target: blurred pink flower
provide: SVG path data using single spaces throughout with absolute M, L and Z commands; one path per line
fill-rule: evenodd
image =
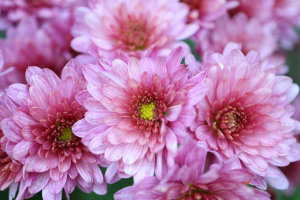
M 242 52 L 246 54 L 253 50 L 257 51 L 260 55 L 260 58 L 267 63 L 271 67 L 273 72 L 277 74 L 284 74 L 288 72 L 288 68 L 285 64 L 285 58 L 282 52 L 279 51 L 277 38 L 277 27 L 275 21 L 269 21 L 264 23 L 255 18 L 248 19 L 244 13 L 239 13 L 231 17 L 226 15 L 220 19 L 215 22 L 214 28 L 201 30 L 193 36 L 193 40 L 195 41 L 196 45 L 196 50 L 202 57 L 206 51 L 209 50 L 216 52 L 222 52 L 228 42 L 233 42 L 242 44 Z
M 237 0 L 239 4 L 236 8 L 230 11 L 231 16 L 233 16 L 237 13 L 242 12 L 246 14 L 249 18 L 256 18 L 261 21 L 269 21 L 272 16 L 272 9 L 275 0 L 254 0 L 250 1 L 246 0 Z M 232 1 L 237 1 L 235 0 L 229 0 Z
M 233 10 L 231 14 L 238 12 L 244 12 L 248 17 L 252 18 L 256 18 L 263 22 L 274 21 L 277 23 L 277 33 L 282 46 L 288 49 L 291 49 L 295 43 L 299 41 L 299 37 L 294 29 L 294 25 L 300 27 L 300 0 L 251 0 L 253 1 L 245 0 L 238 0 L 240 4 L 235 10 Z
M 0 11 L 1 9 L 0 18 L 0 30 L 5 29 L 11 25 L 20 21 L 24 18 L 31 16 L 40 20 L 50 19 L 59 15 L 63 12 L 68 12 L 77 5 L 82 4 L 83 0 L 1 0 L 0 5 Z
M 19 182 L 21 181 L 22 177 L 22 167 L 23 165 L 18 162 L 11 159 L 10 155 L 7 154 L 6 149 L 10 147 L 7 144 L 7 139 L 3 136 L 1 123 L 3 119 L 11 116 L 15 109 L 15 105 L 7 96 L 2 93 L 0 93 L 0 111 L 1 109 L 0 118 L 0 141 L 1 145 L 0 150 L 0 190 L 2 191 L 10 187 L 9 194 L 10 197 L 14 197 Z
M 18 25 L 17 27 L 11 27 L 7 30 L 5 39 L 0 39 L 0 55 L 0 60 L 2 60 L 2 70 L 0 62 L 0 74 L 2 72 L 2 76 L 0 82 L 0 89 L 4 89 L 10 84 L 18 82 L 25 83 L 25 72 L 28 66 L 40 66 L 44 68 L 48 67 L 58 74 L 60 74 L 62 68 L 72 56 L 68 41 L 70 42 L 71 38 L 70 34 L 68 35 L 62 28 L 61 30 L 62 24 L 52 24 L 51 22 L 45 23 L 43 27 L 39 27 L 38 22 L 33 18 L 29 17 L 23 19 Z M 60 23 L 64 23 L 63 25 L 66 26 L 70 25 L 68 18 L 64 18 L 61 14 L 60 19 Z
M 183 46 L 188 53 L 189 48 L 184 42 L 178 41 L 188 38 L 197 31 L 198 27 L 196 24 L 186 24 L 188 10 L 187 6 L 174 0 L 149 1 L 137 0 L 132 0 L 128 1 L 118 0 L 112 2 L 109 0 L 99 0 L 89 4 L 89 7 L 81 7 L 76 10 L 76 23 L 73 30 L 73 34 L 75 38 L 72 42 L 72 47 L 77 51 L 90 54 L 97 57 L 112 59 L 117 58 L 120 54 L 124 53 L 130 56 L 143 57 L 151 55 L 158 56 L 163 56 L 168 54 L 173 49 L 179 46 Z
M 203 82 L 205 75 L 204 73 L 198 73 L 189 80 L 189 72 L 186 65 L 180 65 L 183 55 L 182 49 L 178 48 L 169 55 L 166 59 L 160 58 L 157 60 L 149 58 L 143 58 L 139 60 L 132 58 L 127 63 L 119 59 L 113 60 L 111 66 L 104 63 L 100 65 L 86 65 L 83 69 L 84 75 L 88 83 L 86 91 L 77 95 L 77 99 L 88 110 L 84 119 L 76 123 L 73 128 L 74 134 L 83 138 L 82 140 L 89 148 L 93 153 L 103 155 L 109 161 L 118 163 L 119 167 L 120 176 L 133 176 L 136 182 L 147 176 L 153 175 L 160 176 L 166 168 L 170 158 L 176 154 L 178 140 L 186 136 L 186 129 L 194 119 L 196 114 L 193 106 L 202 99 L 205 94 L 207 88 Z
M 16 110 L 11 117 L 7 118 L 2 121 L 2 127 L 3 133 L 8 140 L 8 145 L 10 145 L 10 151 L 13 158 L 24 165 L 24 171 L 28 172 L 20 191 L 26 190 L 31 194 L 35 194 L 42 190 L 43 199 L 61 199 L 63 189 L 67 197 L 74 189 L 76 185 L 85 192 L 89 193 L 93 191 L 98 194 L 106 194 L 106 184 L 103 180 L 102 174 L 98 165 L 104 163 L 100 157 L 97 158 L 82 144 L 81 139 L 74 135 L 72 131 L 73 124 L 84 117 L 85 109 L 75 101 L 75 95 L 86 87 L 85 80 L 80 72 L 80 68 L 74 61 L 70 61 L 63 71 L 60 80 L 55 73 L 48 69 L 41 69 L 37 67 L 31 67 L 26 70 L 26 80 L 29 85 L 17 84 L 10 85 L 6 91 L 6 93 L 9 97 L 17 106 Z
M 291 49 L 295 46 L 293 45 L 300 42 L 300 38 L 296 31 L 295 32 L 295 27 L 296 27 L 300 28 L 300 1 L 298 0 L 275 0 L 273 11 L 274 13 L 274 17 L 278 23 L 280 41 L 282 46 L 288 49 Z
M 215 22 L 215 27 L 211 29 L 207 30 L 200 31 L 195 37 L 196 46 L 197 52 L 201 55 L 203 55 L 205 51 L 210 50 L 217 52 L 222 52 L 228 42 L 234 42 L 242 44 L 242 52 L 246 54 L 253 50 L 257 51 L 260 55 L 262 59 L 271 56 L 277 49 L 276 22 L 261 23 L 258 19 L 253 18 L 249 20 L 246 15 L 242 13 L 239 13 L 231 18 L 227 15 L 226 15 L 220 19 Z
M 190 142 L 180 147 L 178 156 L 176 158 L 176 165 L 169 168 L 162 178 L 156 176 L 148 177 L 133 186 L 128 187 L 118 191 L 115 195 L 115 200 L 154 200 L 178 200 L 215 199 L 230 200 L 234 199 L 247 200 L 247 199 L 264 200 L 270 199 L 270 195 L 266 192 L 247 186 L 252 177 L 252 174 L 246 170 L 240 169 L 232 169 L 230 161 L 222 165 L 218 160 L 210 164 L 211 158 L 206 150 L 198 147 L 196 143 Z
M 244 56 L 237 44 L 231 43 L 225 47 L 223 54 L 209 52 L 204 55 L 203 64 L 203 68 L 207 70 L 207 83 L 209 88 L 205 100 L 197 105 L 197 122 L 191 126 L 191 130 L 195 132 L 195 137 L 203 145 L 207 148 L 218 151 L 226 160 L 237 154 L 239 159 L 236 164 L 242 168 L 249 169 L 258 176 L 251 182 L 261 188 L 265 188 L 264 177 L 274 187 L 280 189 L 285 189 L 289 186 L 286 178 L 276 166 L 286 166 L 290 163 L 300 159 L 300 145 L 293 136 L 296 125 L 295 120 L 291 118 L 294 112 L 294 108 L 290 103 L 297 95 L 299 91 L 298 86 L 292 82 L 291 78 L 284 76 L 280 76 L 264 71 L 268 67 L 259 62 L 258 54 L 253 51 Z
M 214 21 L 219 18 L 227 14 L 227 10 L 234 8 L 238 5 L 238 1 L 216 0 L 180 0 L 180 2 L 187 4 L 189 7 L 189 11 L 188 20 L 192 22 L 195 22 L 200 25 L 200 27 L 208 28 L 212 28 L 214 25 Z

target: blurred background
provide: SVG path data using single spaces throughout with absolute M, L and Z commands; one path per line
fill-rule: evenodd
M 108 191 L 106 195 L 102 196 L 97 195 L 93 193 L 86 194 L 77 189 L 70 195 L 70 199 L 73 200 L 113 200 L 113 194 L 124 187 L 129 186 L 133 184 L 133 179 L 131 178 L 129 179 L 123 179 L 116 183 L 112 185 L 108 185 Z M 300 85 L 300 44 L 298 44 L 296 48 L 292 51 L 286 52 L 287 64 L 290 68 L 288 75 L 294 79 L 294 82 Z M 300 200 L 300 184 L 298 184 L 298 187 L 293 194 L 288 195 L 283 191 L 275 191 L 271 189 L 269 191 L 272 195 L 272 199 L 277 200 Z M 0 200 L 4 200 L 8 199 L 8 190 L 0 192 Z M 38 195 L 34 196 L 31 200 L 42 200 L 42 196 L 40 192 Z M 190 46 L 194 53 L 194 44 L 190 41 L 186 41 Z M 4 37 L 4 33 L 0 31 L 0 37 Z M 63 194 L 63 199 L 67 199 L 64 196 Z M 200 58 L 196 56 L 198 59 Z

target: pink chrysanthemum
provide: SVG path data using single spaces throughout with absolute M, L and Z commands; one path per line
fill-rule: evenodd
M 254 0 L 250 1 L 244 0 L 237 0 L 239 4 L 238 5 L 236 8 L 230 11 L 230 14 L 233 15 L 237 13 L 242 12 L 246 14 L 247 16 L 251 18 L 254 17 L 260 20 L 261 21 L 266 21 L 270 19 L 272 15 L 272 8 L 275 0 Z M 233 1 L 235 0 L 231 0 L 229 1 Z
M 205 29 L 200 31 L 192 37 L 196 44 L 196 50 L 201 56 L 208 50 L 218 52 L 222 52 L 228 42 L 234 42 L 242 44 L 242 52 L 246 54 L 253 50 L 257 51 L 260 55 L 261 58 L 271 66 L 273 71 L 278 74 L 283 74 L 288 72 L 288 67 L 284 65 L 285 61 L 284 55 L 278 51 L 277 38 L 277 27 L 275 21 L 269 21 L 264 23 L 255 18 L 248 19 L 246 15 L 242 13 L 238 13 L 231 18 L 227 15 L 220 19 L 215 22 L 214 28 L 210 29 Z
M 282 46 L 286 48 L 291 49 L 296 42 L 299 41 L 299 37 L 295 31 L 294 26 L 300 27 L 300 1 L 296 0 L 254 0 L 250 1 L 246 0 L 239 0 L 239 6 L 234 10 L 232 14 L 235 12 L 243 12 L 250 17 L 256 18 L 264 22 L 271 21 L 269 20 L 276 21 L 278 28 L 277 30 Z
M 0 18 L 0 30 L 5 29 L 11 25 L 11 24 L 16 23 L 20 21 L 24 18 L 29 16 L 33 16 L 34 18 L 43 19 L 50 19 L 63 12 L 66 12 L 80 2 L 83 0 L 1 0 L 0 5 L 0 11 L 1 9 Z
M 298 34 L 295 30 L 295 27 L 300 27 L 300 1 L 296 0 L 275 0 L 274 6 L 273 11 L 274 9 L 274 17 L 277 21 L 278 22 L 280 41 L 282 46 L 288 49 L 289 49 L 293 48 L 294 44 L 298 43 L 300 42 L 300 38 Z
M 231 163 L 220 164 L 220 160 L 210 163 L 214 157 L 210 157 L 206 150 L 198 147 L 195 143 L 190 142 L 181 147 L 175 161 L 176 165 L 168 169 L 168 171 L 162 178 L 154 177 L 148 177 L 144 179 L 137 184 L 123 189 L 115 194 L 115 200 L 138 200 L 142 199 L 147 200 L 200 200 L 211 200 L 215 199 L 230 200 L 234 199 L 245 200 L 251 199 L 258 200 L 265 200 L 270 199 L 270 195 L 266 192 L 247 186 L 252 177 L 251 173 L 246 170 L 240 169 L 232 169 Z
M 189 11 L 188 20 L 189 20 L 193 22 L 197 22 L 199 25 L 204 27 L 209 28 L 213 27 L 213 21 L 221 17 L 222 16 L 226 15 L 227 11 L 228 10 L 233 8 L 237 6 L 238 5 L 237 1 L 233 0 L 234 1 L 218 0 L 180 0 L 180 2 L 187 4 L 189 7 Z
M 77 97 L 78 101 L 82 103 L 88 111 L 85 116 L 85 119 L 81 120 L 74 125 L 73 130 L 76 135 L 83 138 L 85 143 L 93 153 L 102 155 L 103 153 L 107 160 L 118 163 L 120 175 L 134 176 L 136 182 L 142 178 L 155 174 L 159 177 L 166 166 L 169 158 L 176 153 L 177 147 L 177 141 L 185 136 L 185 129 L 195 119 L 195 111 L 193 106 L 202 99 L 206 91 L 206 87 L 203 82 L 205 73 L 197 73 L 194 78 L 189 79 L 189 72 L 186 66 L 180 64 L 182 57 L 182 51 L 180 47 L 174 51 L 165 59 L 153 60 L 149 58 L 142 58 L 140 61 L 134 58 L 129 59 L 128 64 L 118 59 L 114 60 L 110 66 L 104 64 L 100 65 L 86 65 L 83 69 L 84 75 L 88 82 L 87 91 L 82 93 Z
M 182 42 L 176 41 L 186 39 L 197 31 L 198 26 L 194 24 L 186 24 L 186 19 L 188 12 L 187 6 L 174 0 L 153 1 L 133 0 L 128 1 L 118 0 L 112 2 L 109 0 L 101 0 L 94 3 L 90 3 L 89 7 L 82 7 L 77 9 L 76 16 L 76 23 L 73 31 L 75 38 L 72 42 L 72 47 L 79 52 L 88 53 L 98 57 L 107 58 L 117 58 L 120 54 L 124 53 L 131 56 L 139 57 L 143 57 L 151 55 L 167 55 L 174 47 L 183 46 L 189 51 L 187 46 Z
M 21 200 L 25 198 L 29 198 L 33 196 L 33 194 L 31 194 L 26 190 L 24 178 L 28 176 L 27 172 L 23 172 L 23 164 L 22 164 L 13 158 L 13 154 L 12 149 L 13 147 L 7 138 L 3 135 L 2 128 L 2 121 L 6 118 L 11 117 L 16 110 L 17 106 L 7 95 L 1 92 L 0 95 L 0 111 L 1 109 L 0 118 L 0 175 L 0 191 L 7 189 L 9 186 L 9 199 L 14 199 L 16 196 L 16 200 Z M 17 198 L 16 195 L 17 191 L 19 191 Z
M 106 193 L 106 185 L 103 181 L 103 177 L 98 165 L 103 162 L 101 158 L 97 158 L 82 144 L 81 139 L 74 135 L 71 130 L 74 123 L 84 117 L 85 109 L 75 101 L 75 95 L 85 88 L 86 84 L 82 75 L 80 75 L 78 67 L 72 60 L 64 69 L 60 80 L 55 73 L 48 69 L 42 69 L 35 67 L 30 67 L 26 72 L 26 78 L 28 85 L 18 84 L 13 84 L 6 89 L 6 93 L 10 98 L 18 106 L 12 117 L 7 118 L 2 121 L 2 129 L 5 136 L 9 141 L 10 149 L 13 158 L 24 165 L 24 171 L 28 173 L 21 191 L 26 189 L 30 194 L 34 194 L 42 190 L 43 199 L 61 199 L 62 190 L 64 190 L 67 196 L 73 191 L 76 185 L 85 192 L 95 191 L 98 195 Z
M 293 136 L 296 126 L 296 122 L 291 117 L 294 111 L 294 107 L 289 103 L 295 98 L 299 91 L 298 86 L 292 83 L 292 79 L 285 76 L 280 76 L 264 71 L 268 66 L 265 66 L 259 62 L 257 53 L 251 52 L 245 57 L 235 44 L 231 43 L 226 46 L 223 54 L 215 53 L 207 53 L 204 57 L 203 66 L 207 71 L 208 75 L 206 81 L 209 88 L 205 100 L 197 105 L 197 111 L 198 113 L 196 122 L 190 129 L 195 132 L 195 138 L 208 148 L 218 151 L 225 159 L 231 158 L 238 153 L 239 161 L 237 163 L 240 167 L 249 169 L 257 175 L 257 179 L 252 182 L 262 188 L 267 186 L 262 181 L 265 176 L 268 182 L 273 186 L 279 189 L 286 189 L 289 183 L 284 176 L 275 166 L 286 166 L 291 162 L 298 160 L 300 157 L 299 144 Z
M 7 189 L 9 186 L 10 188 L 9 196 L 11 197 L 15 196 L 16 188 L 18 187 L 18 183 L 21 181 L 22 177 L 22 166 L 19 162 L 12 160 L 10 156 L 7 154 L 6 149 L 10 147 L 7 146 L 7 139 L 3 136 L 1 123 L 3 119 L 8 117 L 12 115 L 12 113 L 15 109 L 15 106 L 7 96 L 1 93 L 0 94 L 0 111 L 1 109 L 0 118 L 0 141 L 1 145 L 0 150 L 0 189 L 1 191 Z
M 33 18 L 24 18 L 17 27 L 11 27 L 7 30 L 5 39 L 0 39 L 0 51 L 2 51 L 2 63 L 3 61 L 2 71 L 7 73 L 0 79 L 0 90 L 15 82 L 24 82 L 25 72 L 28 66 L 40 66 L 44 68 L 48 67 L 59 74 L 66 63 L 72 56 L 70 52 L 70 48 L 66 42 L 72 40 L 57 26 L 47 22 L 43 27 L 39 27 L 37 20 Z M 54 35 L 50 32 L 51 28 L 57 30 Z M 61 20 L 67 24 L 68 24 L 65 19 L 59 18 Z
M 254 18 L 248 19 L 246 15 L 242 13 L 240 13 L 231 18 L 227 15 L 216 21 L 214 29 L 200 31 L 195 37 L 196 47 L 199 54 L 203 55 L 205 51 L 210 50 L 217 52 L 222 52 L 224 48 L 228 42 L 234 42 L 242 44 L 242 52 L 246 54 L 253 50 L 257 51 L 260 54 L 261 58 L 265 58 L 271 56 L 277 49 L 276 23 L 274 22 L 263 23 L 258 20 Z

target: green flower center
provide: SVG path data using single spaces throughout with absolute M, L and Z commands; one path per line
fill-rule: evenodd
M 153 118 L 153 110 L 156 108 L 154 102 L 152 102 L 148 104 L 142 104 L 140 111 L 141 115 L 140 116 L 140 118 L 147 120 L 145 119 L 152 120 Z
M 68 141 L 72 140 L 72 132 L 71 128 L 64 128 L 61 134 L 58 138 L 60 141 Z

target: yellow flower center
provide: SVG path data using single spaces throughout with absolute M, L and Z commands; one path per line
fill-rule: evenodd
M 151 120 L 153 119 L 153 110 L 156 108 L 154 102 L 152 102 L 148 104 L 142 104 L 142 106 L 140 110 L 141 115 L 140 116 L 141 118 Z
M 58 139 L 62 141 L 68 141 L 72 140 L 72 132 L 71 128 L 64 128 L 61 135 L 60 135 Z

